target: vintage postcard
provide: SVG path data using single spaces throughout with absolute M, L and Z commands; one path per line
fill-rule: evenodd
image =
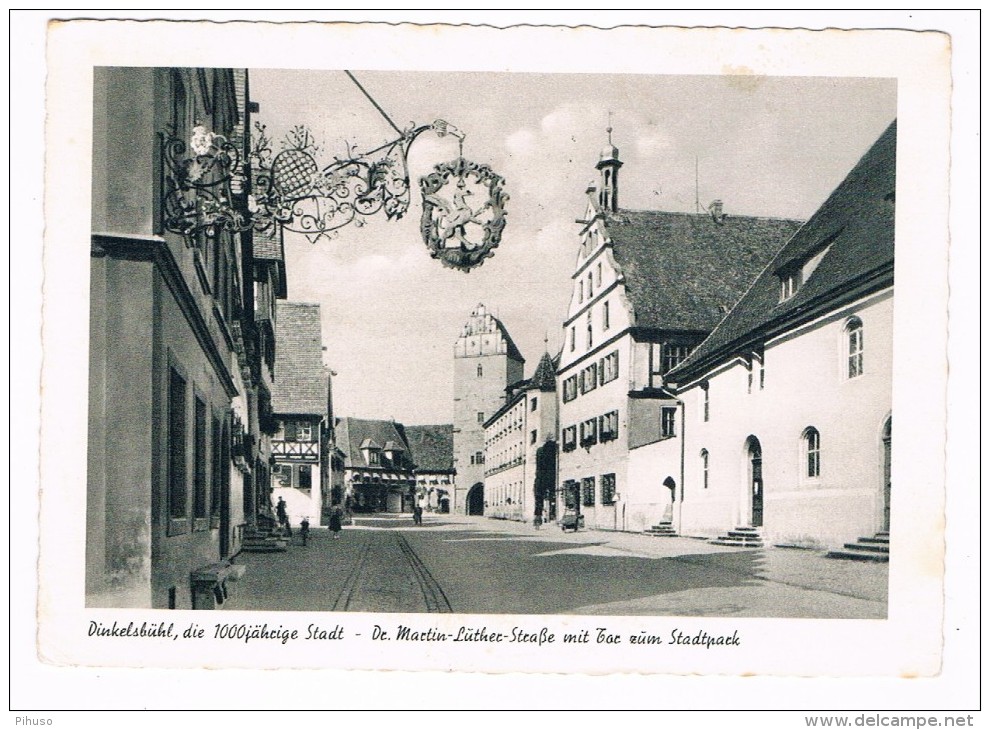
M 107 667 L 374 669 L 526 673 L 928 677 L 940 671 L 943 623 L 950 44 L 944 33 L 889 30 L 827 31 L 646 27 L 510 28 L 314 23 L 182 23 L 79 20 L 50 24 L 48 41 L 45 294 L 38 653 L 47 664 Z

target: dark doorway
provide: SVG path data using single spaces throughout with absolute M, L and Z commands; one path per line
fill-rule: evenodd
M 668 476 L 663 482 L 663 486 L 668 489 L 668 493 L 666 503 L 663 515 L 663 521 L 671 521 L 673 514 L 673 505 L 675 500 L 676 488 L 676 483 L 672 477 Z
M 747 441 L 747 449 L 749 465 L 749 482 L 751 493 L 751 526 L 760 528 L 763 524 L 764 501 L 763 497 L 764 489 L 762 474 L 762 451 L 760 443 L 756 437 L 751 436 Z
M 892 432 L 892 419 L 888 418 L 885 424 L 882 437 L 883 451 L 883 513 L 881 531 L 889 531 L 890 527 L 891 485 L 891 454 Z
M 484 485 L 479 482 L 474 485 L 469 491 L 467 501 L 467 514 L 479 516 L 484 514 Z

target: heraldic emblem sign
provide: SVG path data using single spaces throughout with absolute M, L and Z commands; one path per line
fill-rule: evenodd
M 432 173 L 420 179 L 422 203 L 421 233 L 432 257 L 439 259 L 445 266 L 465 271 L 471 270 L 493 254 L 500 241 L 506 221 L 505 204 L 509 196 L 503 191 L 503 178 L 486 165 L 477 164 L 460 157 L 451 162 L 437 165 Z

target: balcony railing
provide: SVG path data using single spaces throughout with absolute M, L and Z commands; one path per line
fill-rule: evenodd
M 272 441 L 272 455 L 278 458 L 295 461 L 318 462 L 320 454 L 318 442 L 278 441 Z

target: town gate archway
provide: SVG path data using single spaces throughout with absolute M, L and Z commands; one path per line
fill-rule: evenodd
M 468 493 L 467 500 L 467 515 L 484 515 L 484 487 L 483 483 L 479 482 L 472 486 Z

